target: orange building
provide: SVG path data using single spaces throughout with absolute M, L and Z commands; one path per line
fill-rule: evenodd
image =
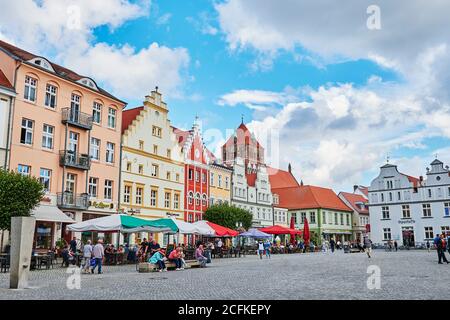
M 35 248 L 50 248 L 60 236 L 69 239 L 72 235 L 65 231 L 65 222 L 68 217 L 78 222 L 117 212 L 118 206 L 122 110 L 126 104 L 99 87 L 94 80 L 51 62 L 45 58 L 28 52 L 0 40 L 0 68 L 17 94 L 13 107 L 13 111 L 9 161 L 9 168 L 24 174 L 38 177 L 45 188 L 46 195 L 35 213 L 37 223 L 35 241 Z M 82 234 L 75 234 L 80 239 Z

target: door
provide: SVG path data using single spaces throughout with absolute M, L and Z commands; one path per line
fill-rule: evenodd
M 81 97 L 75 94 L 72 94 L 71 99 L 70 119 L 70 120 L 74 122 L 79 122 L 80 106 Z
M 415 246 L 415 242 L 414 231 L 413 227 L 402 227 L 402 234 L 403 242 L 403 246 L 408 247 L 413 247 Z
M 64 193 L 65 201 L 66 204 L 75 204 L 76 186 L 76 175 L 71 173 L 67 173 L 66 180 L 66 188 Z
M 79 134 L 71 131 L 69 133 L 69 141 L 68 152 L 68 156 L 70 160 L 70 163 L 76 164 L 76 157 L 78 150 L 78 146 Z

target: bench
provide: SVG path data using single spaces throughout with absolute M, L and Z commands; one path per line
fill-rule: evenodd
M 156 272 L 158 267 L 154 264 L 147 262 L 140 262 L 138 268 L 138 272 L 141 273 Z M 199 268 L 200 264 L 195 260 L 188 260 L 187 259 L 185 268 L 187 269 L 192 268 Z M 167 269 L 170 270 L 174 270 L 177 268 L 176 267 L 175 263 L 166 260 L 165 264 Z

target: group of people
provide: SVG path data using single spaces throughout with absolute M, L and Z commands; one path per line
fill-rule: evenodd
M 433 241 L 438 255 L 438 264 L 443 264 L 443 262 L 450 263 L 447 259 L 445 253 L 447 249 L 450 255 L 450 246 L 448 242 L 450 242 L 446 238 L 444 233 L 441 234 L 436 234 L 436 236 Z
M 96 244 L 93 247 L 89 239 L 85 245 L 84 244 L 83 251 L 84 263 L 82 269 L 84 273 L 94 273 L 96 268 L 98 267 L 98 274 L 102 274 L 102 268 L 103 260 L 105 256 L 105 250 L 103 246 L 103 239 L 98 239 Z
M 258 252 L 261 260 L 262 259 L 264 254 L 267 256 L 265 257 L 271 259 L 271 242 L 268 240 L 264 241 L 264 243 L 261 239 L 258 243 Z

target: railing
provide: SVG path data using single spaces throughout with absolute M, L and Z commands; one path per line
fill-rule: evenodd
M 63 108 L 62 111 L 62 123 L 67 123 L 71 125 L 90 130 L 92 129 L 93 118 L 92 115 L 85 113 L 73 110 L 72 108 Z
M 84 170 L 89 170 L 90 168 L 90 159 L 89 155 L 85 154 L 79 154 L 69 150 L 60 150 L 60 165 L 65 166 L 76 168 Z
M 78 195 L 71 192 L 63 192 L 57 194 L 57 203 L 58 207 L 65 209 L 85 210 L 89 208 L 89 195 L 85 193 Z

